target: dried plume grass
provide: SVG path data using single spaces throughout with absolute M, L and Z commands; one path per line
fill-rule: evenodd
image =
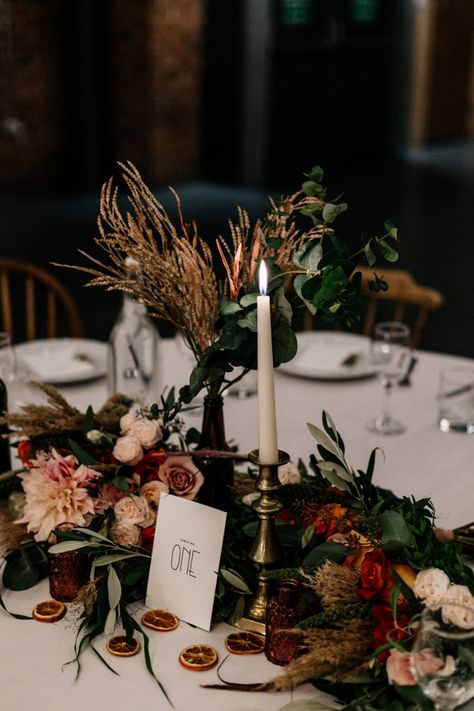
M 360 602 L 360 598 L 357 594 L 357 589 L 360 577 L 359 571 L 353 568 L 343 566 L 328 560 L 312 574 L 304 574 L 308 586 L 314 589 L 324 608 Z
M 110 178 L 102 187 L 98 225 L 100 235 L 93 240 L 106 255 L 102 261 L 81 250 L 79 252 L 96 266 L 60 265 L 88 273 L 93 277 L 86 286 L 103 286 L 107 291 L 118 290 L 145 304 L 149 309 L 150 315 L 171 322 L 181 333 L 197 358 L 216 338 L 216 323 L 218 315 L 218 295 L 223 289 L 216 277 L 210 247 L 198 234 L 195 226 L 184 225 L 179 198 L 175 193 L 180 219 L 179 231 L 175 227 L 164 208 L 144 182 L 138 171 L 131 163 L 119 163 L 127 189 L 131 211 L 122 214 L 118 204 L 118 188 Z M 140 279 L 131 278 L 125 262 L 129 257 L 140 263 Z
M 44 437 L 81 431 L 86 415 L 70 404 L 53 386 L 36 381 L 31 382 L 47 396 L 47 404 L 36 404 L 32 403 L 21 406 L 21 412 L 6 413 L 0 420 L 0 425 L 7 425 L 10 430 L 9 437 Z M 131 400 L 121 395 L 116 395 L 109 400 L 98 413 L 94 414 L 94 428 L 115 432 L 120 416 L 127 412 L 131 404 Z
M 334 681 L 339 681 L 348 675 L 360 670 L 367 664 L 373 650 L 372 631 L 372 623 L 362 620 L 353 620 L 336 629 L 314 629 L 303 632 L 303 642 L 306 646 L 308 651 L 303 655 L 295 659 L 286 666 L 283 673 L 273 681 L 273 690 L 288 690 L 313 678 L 329 677 Z
M 129 162 L 118 164 L 122 171 L 122 177 L 127 189 L 130 210 L 123 213 L 118 205 L 118 188 L 111 177 L 102 187 L 98 222 L 99 234 L 93 242 L 106 254 L 101 260 L 83 251 L 79 251 L 95 266 L 58 265 L 85 272 L 92 277 L 86 286 L 100 286 L 108 290 L 119 290 L 146 304 L 152 316 L 168 321 L 179 330 L 198 361 L 205 349 L 220 336 L 217 323 L 219 298 L 226 293 L 233 299 L 237 298 L 240 288 L 247 282 L 255 283 L 257 263 L 264 257 L 275 256 L 277 265 L 285 271 L 289 269 L 293 272 L 292 259 L 296 251 L 308 240 L 321 237 L 332 228 L 315 226 L 304 232 L 297 227 L 296 218 L 300 210 L 315 203 L 323 204 L 319 198 L 305 196 L 301 191 L 282 198 L 278 203 L 270 198 L 268 214 L 251 228 L 248 212 L 238 207 L 238 221 L 229 220 L 230 241 L 218 236 L 216 246 L 228 278 L 223 284 L 218 280 L 210 246 L 198 233 L 196 224 L 188 225 L 184 223 L 179 196 L 172 190 L 177 202 L 180 228 L 175 227 L 162 205 L 147 186 L 135 166 Z M 126 264 L 128 257 L 136 260 L 140 266 L 141 278 L 131 278 Z M 268 238 L 281 238 L 282 244 L 276 251 L 267 244 Z

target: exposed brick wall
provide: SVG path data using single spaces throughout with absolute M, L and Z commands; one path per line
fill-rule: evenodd
M 20 185 L 50 182 L 58 178 L 62 167 L 61 154 L 64 142 L 64 81 L 62 57 L 62 0 L 16 0 L 5 4 L 2 20 L 2 78 L 0 96 L 0 120 L 2 127 L 0 134 L 0 184 L 7 187 Z M 10 132 L 5 122 L 6 117 L 16 119 L 20 122 L 17 132 Z M 9 23 L 8 12 L 11 12 L 11 27 Z
M 201 41 L 204 0 L 101 0 L 96 29 L 98 66 L 99 91 L 103 92 L 100 108 L 100 128 L 106 164 L 112 170 L 116 161 L 132 160 L 147 180 L 156 184 L 195 177 L 197 171 L 200 142 L 200 116 L 202 53 Z M 71 45 L 78 37 L 70 35 L 63 13 L 70 12 L 72 6 L 63 0 L 15 0 L 11 4 L 13 16 L 14 62 L 12 69 L 14 78 L 15 114 L 25 128 L 24 134 L 15 136 L 0 133 L 0 187 L 60 185 L 67 179 L 68 142 L 74 141 L 68 116 L 67 98 L 78 76 L 71 76 L 71 57 L 80 58 L 81 47 Z M 0 120 L 12 112 L 4 99 L 0 98 Z M 0 80 L 0 96 L 7 95 Z M 77 87 L 79 95 L 89 88 Z

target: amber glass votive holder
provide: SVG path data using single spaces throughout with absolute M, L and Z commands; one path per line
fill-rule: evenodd
M 90 567 L 87 555 L 79 551 L 68 551 L 61 553 L 54 553 L 48 552 L 49 572 L 49 584 L 51 597 L 57 601 L 66 602 L 70 602 L 75 599 L 84 585 L 88 582 L 89 578 Z M 71 524 L 62 524 L 55 530 L 68 530 L 73 527 Z M 58 542 L 55 538 L 53 533 L 53 542 Z

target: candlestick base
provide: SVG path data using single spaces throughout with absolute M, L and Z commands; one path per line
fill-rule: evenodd
M 278 467 L 288 462 L 290 458 L 286 452 L 279 451 L 279 460 L 277 464 L 267 464 L 260 461 L 257 449 L 249 453 L 249 460 L 259 466 L 259 475 L 256 482 L 256 488 L 260 493 L 260 497 L 254 502 L 253 507 L 259 518 L 259 523 L 256 535 L 249 554 L 250 560 L 255 563 L 258 569 L 256 589 L 247 603 L 244 615 L 236 621 L 231 621 L 235 626 L 249 631 L 258 631 L 261 635 L 265 633 L 266 607 L 270 596 L 269 592 L 270 582 L 266 574 L 267 569 L 275 566 L 281 559 L 281 551 L 276 532 L 275 519 L 282 506 L 276 494 L 281 486 L 278 478 Z

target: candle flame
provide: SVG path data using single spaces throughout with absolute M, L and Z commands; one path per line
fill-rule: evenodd
M 259 290 L 261 295 L 266 295 L 267 291 L 268 279 L 268 275 L 266 265 L 263 259 L 260 264 L 259 271 Z

